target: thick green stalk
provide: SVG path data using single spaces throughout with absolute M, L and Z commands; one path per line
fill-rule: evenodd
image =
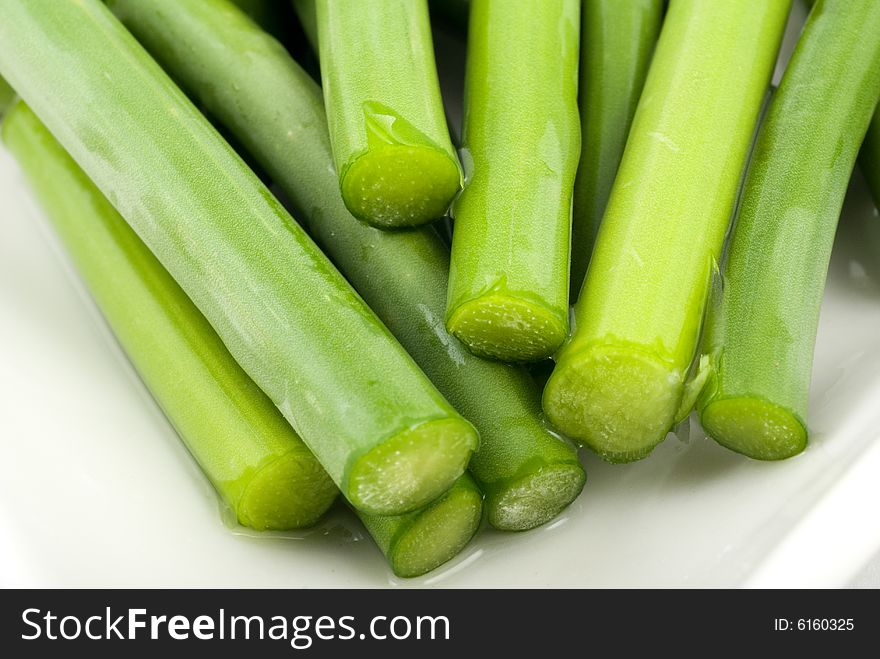
M 316 0 L 322 82 L 331 139 L 343 199 L 354 216 L 382 228 L 422 225 L 443 216 L 462 185 L 462 174 L 450 138 L 443 109 L 434 58 L 427 0 L 372 0 L 363 3 L 346 0 Z
M 874 0 L 819 0 L 813 9 L 761 127 L 753 155 L 725 268 L 725 284 L 719 305 L 711 309 L 706 342 L 715 369 L 700 404 L 702 421 L 706 431 L 722 445 L 757 459 L 782 459 L 800 452 L 807 442 L 806 419 L 813 352 L 824 284 L 837 223 L 858 150 L 880 96 L 880 4 Z
M 534 361 L 551 355 L 563 342 L 568 331 L 568 293 L 571 198 L 580 144 L 577 93 L 579 0 L 473 0 L 470 17 L 463 140 L 468 184 L 453 206 L 455 220 L 446 319 L 447 328 L 477 355 L 508 361 Z
M 582 138 L 581 153 L 573 197 L 570 301 L 575 302 L 585 277 L 596 237 L 626 142 L 662 22 L 664 0 L 582 0 L 579 101 Z
M 401 516 L 386 517 L 357 513 L 361 520 L 387 559 L 393 571 L 398 576 L 408 578 L 420 576 L 445 563 L 461 552 L 478 530 L 482 517 L 482 494 L 474 481 L 465 473 L 447 493 L 424 509 Z
M 861 167 L 874 197 L 876 207 L 880 210 L 880 109 L 874 115 L 862 146 L 860 161 Z
M 668 434 L 683 396 L 685 378 L 695 354 L 708 293 L 734 205 L 752 137 L 778 51 L 790 5 L 787 0 L 706 2 L 702 0 L 673 0 L 667 14 L 596 243 L 587 277 L 575 309 L 575 332 L 557 358 L 557 365 L 544 391 L 544 409 L 557 428 L 591 447 L 608 461 L 629 461 L 645 457 Z
M 244 370 L 281 410 L 349 500 L 360 510 L 395 515 L 423 506 L 447 490 L 464 469 L 478 439 L 473 427 L 458 415 L 312 241 L 112 14 L 99 1 L 0 0 L 0 73 L 5 76 L 132 227 L 200 309 Z
M 206 320 L 149 250 L 25 104 L 20 102 L 11 109 L 2 126 L 3 140 L 17 159 L 82 278 L 127 355 L 197 462 L 241 524 L 260 530 L 298 528 L 314 524 L 334 500 L 338 490 L 312 454 L 267 397 L 240 368 Z
M 560 512 L 581 490 L 585 476 L 572 446 L 551 434 L 541 423 L 537 389 L 524 370 L 478 359 L 446 332 L 443 322 L 449 253 L 432 228 L 388 233 L 360 223 L 345 209 L 332 168 L 332 156 L 319 86 L 270 38 L 239 13 L 231 11 L 227 0 L 117 0 L 113 3 L 128 27 L 167 69 L 254 154 L 310 223 L 309 230 L 449 400 L 477 426 L 483 440 L 469 467 L 487 496 L 488 521 L 502 529 L 521 530 L 544 523 Z M 247 59 L 248 67 L 236 65 Z

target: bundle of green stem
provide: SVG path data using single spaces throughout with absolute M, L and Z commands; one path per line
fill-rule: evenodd
M 789 10 L 789 2 L 675 0 L 669 7 L 599 233 L 586 279 L 575 309 L 575 328 L 570 340 L 557 355 L 557 365 L 544 390 L 543 404 L 549 418 L 562 432 L 585 443 L 608 461 L 623 462 L 644 458 L 668 434 L 683 401 L 685 380 L 696 351 L 708 292 L 717 266 L 757 119 L 770 79 Z
M 526 530 L 552 519 L 581 492 L 585 477 L 573 447 L 550 432 L 541 421 L 537 389 L 523 369 L 485 361 L 470 354 L 444 327 L 445 287 L 448 271 L 448 251 L 432 228 L 387 233 L 358 222 L 345 208 L 332 169 L 332 157 L 320 90 L 278 43 L 229 4 L 228 0 L 115 0 L 110 3 L 127 26 L 180 83 L 242 142 L 294 203 L 300 216 L 308 220 L 308 229 L 447 398 L 476 426 L 481 435 L 481 447 L 469 467 L 485 493 L 489 523 L 506 530 Z
M 241 524 L 260 530 L 301 528 L 315 523 L 339 492 L 320 465 L 261 390 L 241 370 L 210 325 L 146 247 L 25 104 L 20 101 L 9 112 L 2 125 L 3 141 L 18 161 L 88 289 L 139 374 L 158 402 L 211 482 Z
M 2 122 L 3 140 L 17 159 L 90 292 L 135 368 L 203 471 L 240 524 L 259 530 L 290 530 L 313 525 L 339 494 L 331 479 L 277 409 L 242 370 L 205 319 L 164 268 L 27 106 L 20 101 Z M 447 493 L 424 509 L 401 516 L 359 515 L 399 576 L 416 576 L 431 570 L 458 554 L 477 530 L 481 517 L 481 494 L 470 477 L 464 474 Z
M 714 370 L 700 403 L 701 418 L 706 431 L 724 446 L 758 459 L 782 459 L 802 451 L 807 441 L 806 418 L 813 353 L 824 284 L 837 223 L 858 151 L 880 96 L 880 4 L 872 0 L 819 0 L 814 6 L 779 87 L 772 100 L 757 139 L 725 268 L 725 283 L 719 304 L 710 310 L 706 343 Z M 864 147 L 869 167 L 871 163 L 872 136 Z
M 401 514 L 421 507 L 444 493 L 463 472 L 479 438 L 475 430 L 448 403 L 370 309 L 246 165 L 99 0 L 73 2 L 0 0 L 0 71 L 143 240 L 210 323 L 237 362 L 280 409 L 348 500 L 359 510 L 375 514 Z
M 615 463 L 644 458 L 696 404 L 706 431 L 724 446 L 757 459 L 782 459 L 804 449 L 812 353 L 831 246 L 848 179 L 859 151 L 866 178 L 880 204 L 880 1 L 817 0 L 755 141 L 721 280 L 722 250 L 789 10 L 790 0 L 674 0 L 664 20 L 662 0 L 461 0 L 431 5 L 469 22 L 462 167 L 449 139 L 435 67 L 427 0 L 293 0 L 320 58 L 322 89 L 268 32 L 282 32 L 280 5 L 262 0 L 105 0 L 0 0 L 0 74 L 2 133 L 123 349 L 238 523 L 260 530 L 301 528 L 316 523 L 341 491 L 400 576 L 422 575 L 461 552 L 486 516 L 500 530 L 527 530 L 553 519 L 580 494 L 586 478 L 574 447 L 544 421 Z M 525 369 L 493 361 L 526 362 L 557 358 L 542 397 Z M 246 157 L 280 188 L 306 226 L 301 228 L 241 158 Z M 451 206 L 456 220 L 451 253 L 430 223 Z M 580 287 L 570 338 L 568 303 Z M 196 109 L 204 108 L 240 153 Z

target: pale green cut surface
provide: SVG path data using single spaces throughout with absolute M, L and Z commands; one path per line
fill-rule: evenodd
M 238 503 L 237 516 L 240 523 L 258 530 L 283 530 L 310 526 L 317 522 L 327 507 L 327 503 L 335 498 L 336 487 L 316 461 L 301 451 L 291 451 L 265 465 L 251 476 Z
M 415 577 L 426 573 L 445 563 L 462 551 L 479 528 L 482 514 L 482 501 L 479 491 L 474 488 L 455 488 L 442 500 L 418 516 L 414 522 L 397 540 L 389 557 L 395 574 L 402 577 Z
M 566 435 L 583 443 L 609 462 L 628 462 L 644 458 L 664 439 L 674 419 L 682 393 L 682 374 L 655 356 L 629 347 L 598 345 L 567 357 L 557 365 L 544 393 L 544 408 L 552 423 Z
M 555 313 L 542 304 L 509 294 L 493 292 L 473 299 L 457 307 L 450 316 L 447 326 L 450 332 L 467 346 L 472 353 L 482 357 L 512 362 L 522 362 L 533 361 L 550 356 L 562 345 L 567 333 L 567 324 Z
M 371 148 L 353 161 L 344 174 L 341 185 L 343 198 L 350 212 L 359 219 L 383 228 L 415 226 L 443 217 L 461 185 L 461 177 L 458 167 L 445 151 L 431 147 L 403 144 L 390 144 Z
M 702 411 L 701 420 L 707 433 L 720 444 L 734 451 L 759 460 L 781 460 L 795 455 L 803 451 L 807 442 L 807 431 L 802 421 L 786 409 L 763 399 L 743 396 L 732 398 L 724 398 L 712 402 Z
M 422 423 L 391 437 L 355 460 L 349 471 L 346 493 L 350 502 L 360 510 L 375 514 L 386 514 L 390 511 L 401 514 L 420 508 L 443 494 L 465 470 L 471 454 L 478 444 L 478 435 L 472 426 L 462 419 L 443 418 Z
M 505 487 L 487 506 L 490 524 L 496 528 L 507 531 L 522 531 L 532 529 L 553 519 L 573 501 L 583 489 L 586 479 L 583 468 L 577 463 L 549 465 L 527 475 Z

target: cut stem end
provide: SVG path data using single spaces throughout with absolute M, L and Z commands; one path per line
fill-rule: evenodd
M 370 149 L 355 159 L 345 172 L 341 184 L 342 196 L 349 211 L 360 220 L 383 229 L 417 226 L 443 217 L 461 187 L 461 174 L 456 164 L 445 151 L 432 147 L 397 144 L 389 144 Z
M 381 515 L 400 515 L 422 507 L 443 494 L 464 471 L 471 455 L 478 445 L 478 436 L 473 426 L 460 418 L 445 418 L 419 424 L 388 439 L 356 460 L 349 471 L 347 497 L 353 506 L 367 513 Z
M 478 530 L 482 517 L 482 494 L 470 479 L 461 481 L 446 494 L 418 515 L 414 521 L 395 541 L 389 555 L 389 559 L 394 572 L 398 577 L 410 578 L 420 576 L 442 565 L 461 552 Z
M 762 399 L 749 397 L 722 398 L 709 403 L 702 411 L 701 420 L 705 431 L 718 443 L 734 451 L 759 460 L 779 460 L 791 457 L 803 451 L 807 442 L 807 431 L 802 421 L 788 410 Z
M 547 383 L 543 398 L 544 409 L 550 420 L 560 431 L 587 446 L 608 462 L 630 462 L 644 458 L 665 438 L 673 422 L 682 394 L 682 378 L 680 372 L 671 368 L 663 361 L 647 353 L 623 347 L 598 345 L 572 356 L 565 356 L 558 364 Z
M 448 330 L 468 347 L 473 354 L 481 357 L 511 362 L 522 362 L 535 361 L 549 357 L 554 354 L 564 341 L 568 330 L 567 315 L 554 312 L 541 304 L 509 294 L 491 293 L 471 300 L 457 307 L 451 315 L 447 324 Z
M 290 530 L 308 527 L 316 523 L 336 498 L 338 491 L 329 476 L 311 456 L 298 451 L 291 451 L 265 465 L 252 476 L 237 505 L 237 519 L 240 524 L 259 530 Z
M 513 482 L 487 496 L 486 506 L 488 513 L 488 521 L 495 528 L 505 531 L 526 531 L 542 525 L 557 517 L 581 492 L 586 481 L 586 474 L 579 463 L 547 465 L 539 470 Z

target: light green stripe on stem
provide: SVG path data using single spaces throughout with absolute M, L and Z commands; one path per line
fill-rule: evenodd
M 813 9 L 758 134 L 725 267 L 725 283 L 719 304 L 710 311 L 706 344 L 715 369 L 700 404 L 702 424 L 713 438 L 731 449 L 759 459 L 782 459 L 802 451 L 808 438 L 805 426 L 815 339 L 826 274 L 839 215 L 858 151 L 880 96 L 880 3 L 870 0 L 819 0 Z
M 537 388 L 523 369 L 477 359 L 445 331 L 443 321 L 449 252 L 432 228 L 387 233 L 359 222 L 344 207 L 332 169 L 332 156 L 319 86 L 274 41 L 223 0 L 116 0 L 115 5 L 129 28 L 168 70 L 255 155 L 308 221 L 310 231 L 447 398 L 478 427 L 482 440 L 480 449 L 469 466 L 487 496 L 486 506 L 490 523 L 502 529 L 521 530 L 552 520 L 581 491 L 585 477 L 573 447 L 550 433 L 541 422 Z
M 357 217 L 381 228 L 421 225 L 443 216 L 461 187 L 462 175 L 449 135 L 442 104 L 433 51 L 427 0 L 372 0 L 363 3 L 346 0 L 317 0 L 316 5 L 322 80 L 331 140 L 343 198 L 350 211 Z
M 701 0 L 674 0 L 670 5 L 599 233 L 585 283 L 575 308 L 575 329 L 570 341 L 557 356 L 557 365 L 544 391 L 544 409 L 559 430 L 583 442 L 608 461 L 629 461 L 645 457 L 668 433 L 682 397 L 685 377 L 696 352 L 707 296 L 731 216 L 751 141 L 782 37 L 790 5 L 786 0 L 705 2 Z
M 563 342 L 568 330 L 568 293 L 571 198 L 580 144 L 577 90 L 579 27 L 579 2 L 575 0 L 474 0 L 471 8 L 465 88 L 465 114 L 462 149 L 467 175 L 466 187 L 453 206 L 455 220 L 446 319 L 447 328 L 477 355 L 508 361 L 533 361 L 550 356 Z
M 664 0 L 582 0 L 579 102 L 581 120 L 582 144 L 573 198 L 570 300 L 575 301 L 584 280 L 595 240 L 626 142 L 662 22 Z
M 423 506 L 449 488 L 464 469 L 478 438 L 472 426 L 459 416 L 313 242 L 113 15 L 97 0 L 72 2 L 0 0 L 0 70 L 132 227 L 207 318 L 238 363 L 281 410 L 349 500 L 367 513 L 399 514 Z
M 5 118 L 2 128 L 4 142 L 17 159 L 77 269 L 127 355 L 199 465 L 241 524 L 260 530 L 301 528 L 313 524 L 331 504 L 338 492 L 331 479 L 268 398 L 240 368 L 201 313 L 100 192 L 28 108 L 20 101 Z

